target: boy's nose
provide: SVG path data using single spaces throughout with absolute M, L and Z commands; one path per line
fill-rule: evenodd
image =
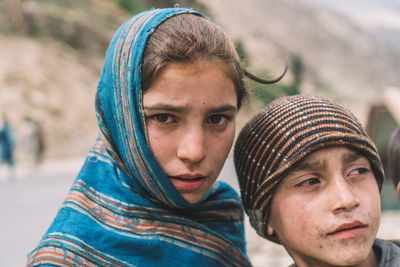
M 205 158 L 205 137 L 202 129 L 192 128 L 193 129 L 184 130 L 184 132 L 181 136 L 181 140 L 178 140 L 179 144 L 177 150 L 177 157 L 183 161 L 187 161 L 191 163 L 197 163 L 201 161 Z
M 330 194 L 332 200 L 331 211 L 335 213 L 346 211 L 350 211 L 360 206 L 360 202 L 351 185 L 343 176 L 339 176 L 334 179 L 330 185 L 330 189 L 328 193 Z

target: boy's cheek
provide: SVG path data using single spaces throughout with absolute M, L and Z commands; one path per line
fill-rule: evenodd
M 291 202 L 289 206 L 285 201 L 280 202 L 281 206 L 275 206 L 271 211 L 276 217 L 271 223 L 272 227 L 284 246 L 292 256 L 303 258 L 312 258 L 335 264 L 342 264 L 355 263 L 366 257 L 370 252 L 379 226 L 380 210 L 379 199 L 370 196 L 370 201 L 364 202 L 364 209 L 357 218 L 364 221 L 369 224 L 369 229 L 362 235 L 357 238 L 349 240 L 332 239 L 328 237 L 328 233 L 333 230 L 326 226 L 337 227 L 339 220 L 328 213 L 326 207 L 324 208 L 321 200 L 316 201 L 312 201 L 305 205 L 295 201 Z

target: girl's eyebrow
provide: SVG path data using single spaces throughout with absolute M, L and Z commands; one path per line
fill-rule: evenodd
M 223 112 L 232 111 L 236 112 L 237 111 L 237 107 L 232 105 L 222 105 L 224 106 L 215 107 L 217 108 L 212 108 L 209 110 L 211 114 L 212 113 L 216 113 Z
M 163 111 L 178 112 L 182 112 L 186 110 L 186 108 L 182 106 L 176 106 L 164 104 L 156 104 L 158 105 L 150 106 L 143 106 L 144 110 L 153 111 Z
M 144 110 L 151 111 L 161 111 L 180 112 L 184 112 L 188 109 L 187 108 L 183 106 L 179 106 L 164 104 L 156 104 L 158 105 L 150 106 L 143 106 Z M 231 111 L 235 112 L 237 111 L 237 107 L 233 105 L 224 105 L 213 108 L 212 108 L 207 112 L 213 113 L 217 113 Z

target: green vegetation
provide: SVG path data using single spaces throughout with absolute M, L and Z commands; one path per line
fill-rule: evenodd
M 118 27 L 132 15 L 153 7 L 172 7 L 176 2 L 184 6 L 193 7 L 198 6 L 195 0 L 88 0 L 4 0 L 0 2 L 0 33 L 10 35 L 18 34 L 40 39 L 45 38 L 53 39 L 61 42 L 74 49 L 104 54 L 106 48 L 112 35 Z
M 148 6 L 144 5 L 142 1 L 134 0 L 113 0 L 119 7 L 127 11 L 132 14 L 138 13 L 146 9 L 147 7 Z
M 293 53 L 290 57 L 289 71 L 291 71 L 293 78 L 290 83 L 286 83 L 280 82 L 276 84 L 268 85 L 264 85 L 248 79 L 247 85 L 251 92 L 253 102 L 256 102 L 263 106 L 282 96 L 287 95 L 293 95 L 301 93 L 301 84 L 304 71 L 304 65 L 300 56 Z M 240 39 L 235 41 L 235 47 L 237 51 L 242 64 L 246 67 L 250 65 L 249 58 L 243 43 Z M 265 77 L 270 78 L 266 70 L 255 70 L 255 74 L 260 77 Z
M 244 66 L 248 66 L 249 62 L 249 58 L 245 49 L 244 46 L 243 42 L 239 39 L 234 42 L 235 43 L 235 47 L 241 61 Z
M 0 5 L 0 32 L 4 34 L 12 34 L 27 35 L 34 38 L 41 39 L 51 39 L 56 40 L 74 49 L 85 51 L 87 53 L 93 53 L 104 54 L 105 51 L 111 37 L 119 25 L 127 19 L 130 15 L 126 10 L 121 8 L 120 5 L 125 5 L 124 7 L 134 12 L 143 10 L 145 7 L 141 4 L 140 0 L 121 1 L 115 0 L 81 0 L 77 1 L 73 0 L 8 0 Z
M 251 91 L 252 95 L 252 100 L 257 102 L 264 106 L 276 99 L 282 96 L 299 94 L 301 91 L 301 83 L 304 70 L 304 66 L 302 60 L 298 55 L 292 54 L 290 58 L 289 71 L 291 71 L 293 78 L 291 82 L 289 83 L 278 82 L 278 83 L 270 85 L 265 85 L 249 80 L 247 84 Z M 261 77 L 269 77 L 268 72 L 264 70 L 258 70 L 255 74 Z

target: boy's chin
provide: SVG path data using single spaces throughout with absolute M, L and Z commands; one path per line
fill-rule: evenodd
M 296 255 L 289 252 L 298 266 L 304 265 L 305 266 L 357 266 L 362 263 L 366 263 L 375 259 L 374 253 L 372 248 L 373 242 L 367 241 L 365 239 L 358 242 L 341 242 L 344 240 L 339 240 L 339 242 L 330 243 L 330 244 L 321 245 L 319 250 L 315 249 L 312 253 L 313 255 Z
M 375 242 L 376 232 L 369 226 L 363 233 L 359 235 L 354 237 L 332 240 L 333 242 L 332 251 L 333 260 L 337 261 L 341 263 L 345 266 L 350 265 L 350 266 L 359 264 L 370 259 L 374 257 L 373 246 L 374 240 Z
M 344 247 L 339 251 L 330 255 L 329 256 L 329 260 L 327 261 L 330 265 L 339 266 L 357 266 L 363 263 L 367 262 L 371 260 L 371 255 L 373 258 L 373 252 L 372 245 L 367 247 L 363 244 L 359 244 L 359 246 L 352 246 Z
M 370 250 L 364 251 L 355 251 L 352 253 L 343 253 L 349 255 L 343 255 L 336 257 L 332 265 L 341 266 L 356 266 L 369 261 L 369 255 L 374 252 L 372 252 L 372 248 L 368 249 Z

